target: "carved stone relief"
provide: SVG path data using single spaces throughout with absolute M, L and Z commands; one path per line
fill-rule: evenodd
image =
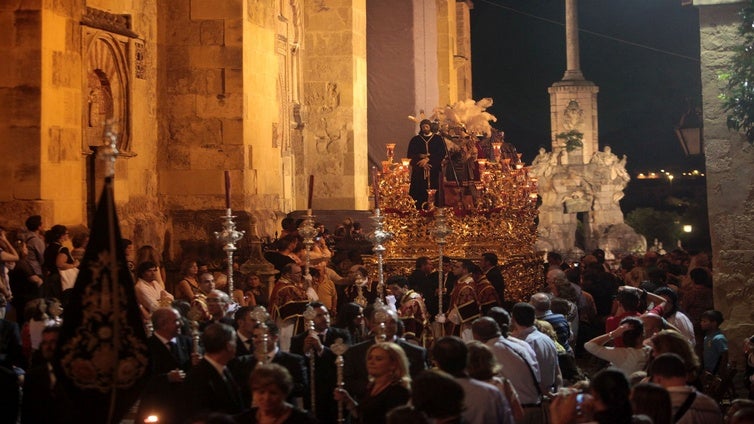
M 567 106 L 564 111 L 563 126 L 567 131 L 573 130 L 577 130 L 583 123 L 583 116 L 584 112 L 577 101 L 572 99 Z
M 124 152 L 130 152 L 131 121 L 130 116 L 130 80 L 128 56 L 129 38 L 110 31 L 83 26 L 82 31 L 82 64 L 84 68 L 82 73 L 84 77 L 82 94 L 83 114 L 82 118 L 83 130 L 82 151 L 89 152 L 89 146 L 97 146 L 102 144 L 103 127 L 106 121 L 112 121 L 119 132 L 118 149 Z

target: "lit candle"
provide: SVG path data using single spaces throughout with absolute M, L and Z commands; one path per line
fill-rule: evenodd
M 401 162 L 405 172 L 408 168 L 410 164 L 411 159 L 409 158 L 403 158 L 402 157 Z
M 226 209 L 230 209 L 231 207 L 230 198 L 231 200 L 231 190 L 230 175 L 228 170 L 224 170 L 225 188 L 225 201 Z
M 396 143 L 387 143 L 386 146 L 386 151 L 388 159 L 388 160 L 391 164 L 393 162 L 394 154 Z
M 373 179 L 373 187 L 374 205 L 375 209 L 379 209 L 379 172 L 377 167 L 373 165 L 372 169 Z
M 308 194 L 307 209 L 310 210 L 312 209 L 313 187 L 314 183 L 314 175 L 310 175 L 309 177 L 308 188 Z

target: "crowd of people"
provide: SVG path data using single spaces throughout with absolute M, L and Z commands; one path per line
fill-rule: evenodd
M 542 280 L 532 283 L 532 295 L 525 303 L 505 298 L 505 281 L 497 256 L 489 251 L 476 260 L 445 258 L 438 264 L 427 257 L 416 258 L 413 272 L 386 276 L 384 288 L 373 276 L 377 273 L 352 254 L 336 264 L 324 227 L 319 225 L 307 275 L 301 238 L 289 221 L 272 249 L 264 253 L 279 273 L 268 283 L 258 274 L 237 272 L 235 291 L 227 291 L 227 276 L 220 270 L 210 270 L 200 258 L 185 258 L 175 281 L 170 281 L 156 248 L 122 242 L 149 338 L 149 377 L 136 408 L 135 422 L 194 423 L 578 423 L 754 423 L 754 396 L 735 400 L 729 386 L 732 373 L 726 336 L 720 329 L 725 317 L 713 307 L 711 268 L 707 255 L 676 250 L 661 256 L 657 251 L 623 258 L 612 269 L 599 249 L 569 264 L 557 252 L 548 252 Z M 41 217 L 31 216 L 13 242 L 0 230 L 0 290 L 3 318 L 0 322 L 0 377 L 4 395 L 0 396 L 0 422 L 43 423 L 65 422 L 66 412 L 54 407 L 65 399 L 51 366 L 72 283 L 86 244 L 84 237 L 71 244 L 67 227 L 55 225 L 45 232 Z M 754 336 L 744 343 L 747 389 L 754 370 Z

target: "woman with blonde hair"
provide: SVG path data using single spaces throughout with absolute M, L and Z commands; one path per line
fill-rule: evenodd
M 524 411 L 519 400 L 517 392 L 508 379 L 499 374 L 502 366 L 498 361 L 489 347 L 483 343 L 477 340 L 467 343 L 468 351 L 468 362 L 466 370 L 470 377 L 491 384 L 499 389 L 508 400 L 510 404 L 512 413 L 514 417 L 517 421 L 522 419 L 524 415 Z
M 367 351 L 366 364 L 370 382 L 367 387 L 367 394 L 356 402 L 346 390 L 336 388 L 334 394 L 335 400 L 343 402 L 356 418 L 356 422 L 364 424 L 386 424 L 386 413 L 396 407 L 404 405 L 410 400 L 410 385 L 409 364 L 405 352 L 398 344 L 391 342 L 373 344 Z
M 698 379 L 701 366 L 700 360 L 694 351 L 688 339 L 679 332 L 672 330 L 663 330 L 658 332 L 650 338 L 650 344 L 652 348 L 652 359 L 664 353 L 674 353 L 680 356 L 683 360 L 687 370 L 688 375 L 687 382 L 694 382 Z

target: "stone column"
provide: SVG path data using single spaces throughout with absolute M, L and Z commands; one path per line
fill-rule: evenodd
M 0 207 L 3 211 L 2 225 L 9 226 L 13 222 L 20 226 L 29 215 L 40 214 L 47 218 L 49 228 L 53 204 L 42 199 L 41 159 L 42 155 L 41 128 L 42 98 L 41 88 L 42 84 L 42 15 L 41 6 L 33 7 L 27 5 L 22 9 L 19 2 L 5 2 L 0 7 L 0 54 L 3 58 L 3 64 L 0 68 L 0 155 L 4 158 L 0 166 L 0 173 L 5 181 L 14 183 L 0 185 Z
M 246 173 L 246 150 L 243 137 L 244 99 L 242 75 L 243 66 L 242 0 L 177 0 L 168 2 L 158 2 L 160 17 L 160 31 L 163 43 L 159 62 L 160 76 L 160 148 L 158 152 L 162 159 L 158 164 L 160 191 L 164 198 L 172 231 L 173 249 L 177 258 L 184 254 L 198 254 L 197 249 L 206 249 L 207 244 L 216 243 L 209 250 L 217 258 L 222 253 L 211 232 L 220 229 L 220 216 L 225 208 L 224 183 L 224 171 L 229 169 L 232 188 L 231 207 L 237 215 L 243 210 Z M 236 220 L 240 229 L 247 229 L 240 223 L 242 217 Z
M 567 68 L 562 80 L 584 80 L 580 67 L 579 34 L 578 19 L 578 0 L 565 0 L 566 4 L 566 38 Z
M 751 305 L 754 283 L 754 146 L 746 140 L 743 134 L 729 131 L 726 125 L 726 114 L 718 97 L 725 83 L 718 78 L 719 73 L 730 72 L 730 62 L 735 50 L 745 42 L 737 33 L 741 20 L 738 13 L 746 2 L 723 0 L 694 0 L 700 11 L 701 67 L 704 123 L 704 147 L 708 193 L 708 211 L 711 233 L 715 308 L 721 311 L 726 319 L 722 327 L 729 341 L 730 359 L 739 361 L 739 370 L 744 366 L 741 362 L 741 340 L 754 334 L 754 325 L 751 318 Z
M 303 12 L 306 35 L 304 43 L 303 78 L 304 105 L 308 113 L 308 123 L 304 130 L 303 163 L 296 167 L 296 208 L 305 209 L 307 179 L 310 174 L 315 175 L 314 209 L 368 209 L 367 116 L 367 89 L 366 0 L 346 0 L 338 2 L 303 2 Z

